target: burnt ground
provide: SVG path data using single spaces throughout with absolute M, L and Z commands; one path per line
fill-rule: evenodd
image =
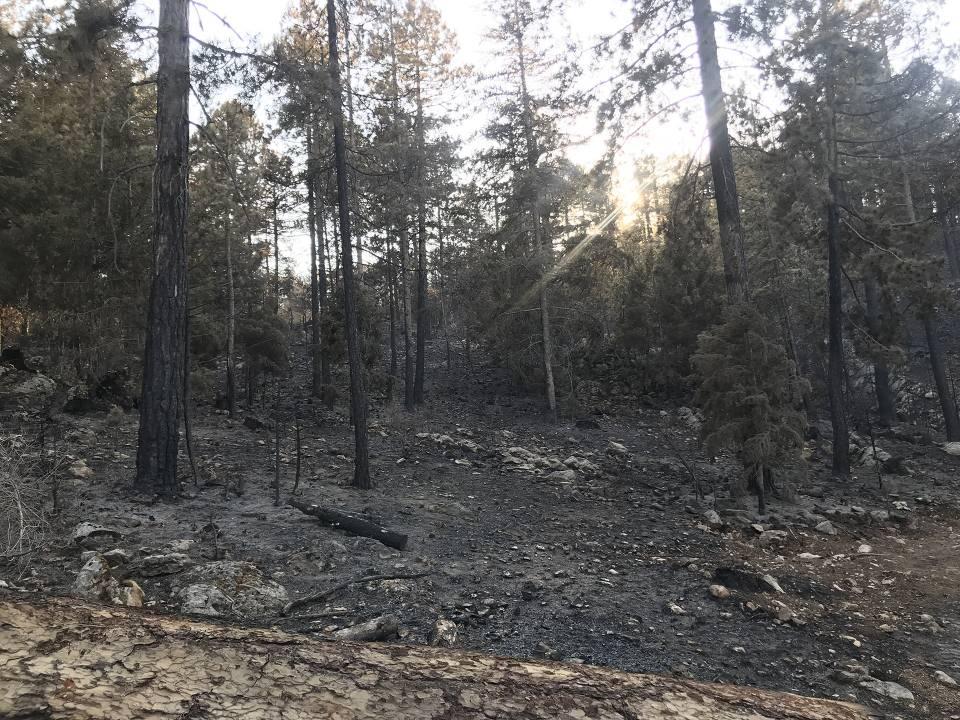
M 909 475 L 881 475 L 865 466 L 846 484 L 831 481 L 825 468 L 826 448 L 810 442 L 812 473 L 793 503 L 773 501 L 768 515 L 755 518 L 752 507 L 724 498 L 725 478 L 736 470 L 729 461 L 712 462 L 699 450 L 695 432 L 675 409 L 626 409 L 554 425 L 544 422 L 533 399 L 507 394 L 494 371 L 480 370 L 437 377 L 426 408 L 415 416 L 374 406 L 371 421 L 371 462 L 377 488 L 366 493 L 350 488 L 352 434 L 343 407 L 332 411 L 301 404 L 303 446 L 301 500 L 368 515 L 410 537 L 402 553 L 327 526 L 287 505 L 273 506 L 273 433 L 203 407 L 195 415 L 195 439 L 201 479 L 174 502 L 157 502 L 130 494 L 137 428 L 136 413 L 59 416 L 57 453 L 86 460 L 94 475 L 64 482 L 43 552 L 0 566 L 0 576 L 12 587 L 67 594 L 81 565 L 81 549 L 69 539 L 75 525 L 85 520 L 117 529 L 124 536 L 110 544 L 144 556 L 178 540 L 194 540 L 187 552 L 197 564 L 218 557 L 252 561 L 296 598 L 363 575 L 429 573 L 422 578 L 355 584 L 288 617 L 268 616 L 247 621 L 318 635 L 390 612 L 400 619 L 399 643 L 424 643 L 438 617 L 458 623 L 457 646 L 517 657 L 541 657 L 856 700 L 891 718 L 960 718 L 960 691 L 936 681 L 937 669 L 960 680 L 960 460 L 904 429 L 877 438 L 877 445 L 906 464 Z M 137 578 L 152 609 L 176 612 L 179 574 Z M 860 685 L 864 669 L 873 676 L 910 688 L 915 701 L 891 699 Z M 293 429 L 284 422 L 281 462 L 283 497 L 288 498 L 294 475 Z M 581 471 L 550 475 L 558 464 L 575 455 Z M 826 518 L 836 527 L 834 536 L 813 529 Z M 719 582 L 731 595 L 717 600 L 708 589 Z M 779 594 L 759 578 L 770 574 L 785 592 Z M 703 514 L 715 504 L 723 523 Z M 699 500 L 690 471 L 707 497 Z M 286 397 L 306 393 L 290 386 Z

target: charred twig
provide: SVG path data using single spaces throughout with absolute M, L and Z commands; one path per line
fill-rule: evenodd
M 433 573 L 429 571 L 416 573 L 386 574 L 364 576 L 346 581 L 328 589 L 303 598 L 291 601 L 282 609 L 281 614 L 286 616 L 294 609 L 321 601 L 353 585 L 376 581 L 421 578 Z

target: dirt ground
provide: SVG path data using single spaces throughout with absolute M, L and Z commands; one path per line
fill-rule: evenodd
M 540 417 L 535 400 L 505 392 L 495 372 L 438 373 L 426 409 L 413 416 L 374 405 L 371 428 L 371 463 L 377 488 L 366 493 L 350 488 L 352 434 L 343 407 L 332 411 L 301 404 L 302 470 L 299 499 L 370 517 L 410 537 L 404 552 L 331 528 L 283 503 L 273 506 L 273 432 L 267 427 L 254 430 L 208 407 L 195 415 L 195 441 L 201 480 L 174 503 L 131 495 L 137 424 L 136 413 L 59 416 L 57 452 L 85 460 L 93 476 L 65 481 L 44 551 L 0 566 L 0 577 L 11 587 L 68 594 L 82 564 L 80 547 L 70 539 L 76 525 L 87 520 L 123 533 L 111 543 L 138 558 L 179 542 L 195 564 L 223 558 L 251 561 L 295 599 L 365 574 L 426 574 L 419 578 L 354 584 L 285 618 L 275 614 L 244 621 L 321 635 L 390 612 L 400 620 L 399 643 L 425 643 L 438 618 L 458 624 L 457 646 L 505 655 L 587 663 L 859 701 L 890 718 L 960 718 L 960 691 L 937 677 L 938 670 L 960 680 L 959 459 L 903 430 L 877 437 L 876 444 L 907 467 L 898 476 L 862 466 L 848 483 L 828 479 L 825 448 L 810 441 L 812 473 L 793 504 L 774 499 L 766 516 L 755 516 L 753 505 L 724 498 L 725 478 L 737 470 L 730 461 L 705 458 L 684 410 L 628 408 L 550 425 Z M 179 608 L 179 572 L 137 579 L 151 609 L 174 612 Z M 295 468 L 292 424 L 286 422 L 281 441 L 282 499 L 289 497 Z M 883 695 L 886 680 L 913 691 L 913 701 Z

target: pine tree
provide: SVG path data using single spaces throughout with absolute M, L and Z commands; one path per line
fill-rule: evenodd
M 800 460 L 805 420 L 802 410 L 803 381 L 799 380 L 783 346 L 771 340 L 772 332 L 767 320 L 749 304 L 735 304 L 725 309 L 723 322 L 700 336 L 698 350 L 692 359 L 698 378 L 697 400 L 701 403 L 706 420 L 702 429 L 707 450 L 714 453 L 733 448 L 744 467 L 748 485 L 757 493 L 760 512 L 764 512 L 766 495 L 776 478 L 787 480 L 796 469 Z

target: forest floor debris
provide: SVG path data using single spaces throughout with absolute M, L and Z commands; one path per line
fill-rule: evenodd
M 84 461 L 94 474 L 69 480 L 42 550 L 32 554 L 29 571 L 12 562 L 0 565 L 0 578 L 8 586 L 44 592 L 80 594 L 172 612 L 228 617 L 332 637 L 339 633 L 398 637 L 400 642 L 441 644 L 522 657 L 539 657 L 750 685 L 863 702 L 907 718 L 946 717 L 960 704 L 960 690 L 942 678 L 960 674 L 960 572 L 955 561 L 960 544 L 960 461 L 935 444 L 884 436 L 884 451 L 910 459 L 912 475 L 891 475 L 866 466 L 845 485 L 830 481 L 823 450 L 811 442 L 813 473 L 792 504 L 773 500 L 766 515 L 757 515 L 752 502 L 726 498 L 724 478 L 737 467 L 730 459 L 705 457 L 686 424 L 665 424 L 658 410 L 623 410 L 589 422 L 548 424 L 522 403 L 491 416 L 467 387 L 436 392 L 427 413 L 415 417 L 375 416 L 372 449 L 376 490 L 363 494 L 345 486 L 351 435 L 344 408 L 332 412 L 305 405 L 301 416 L 303 475 L 297 501 L 368 519 L 409 537 L 403 552 L 319 522 L 288 505 L 273 506 L 271 428 L 238 431 L 245 422 L 202 407 L 195 416 L 195 444 L 201 461 L 201 482 L 173 504 L 145 500 L 127 492 L 134 467 L 137 416 L 103 413 L 56 418 L 60 450 Z M 280 453 L 284 500 L 292 484 L 295 459 L 289 436 Z

